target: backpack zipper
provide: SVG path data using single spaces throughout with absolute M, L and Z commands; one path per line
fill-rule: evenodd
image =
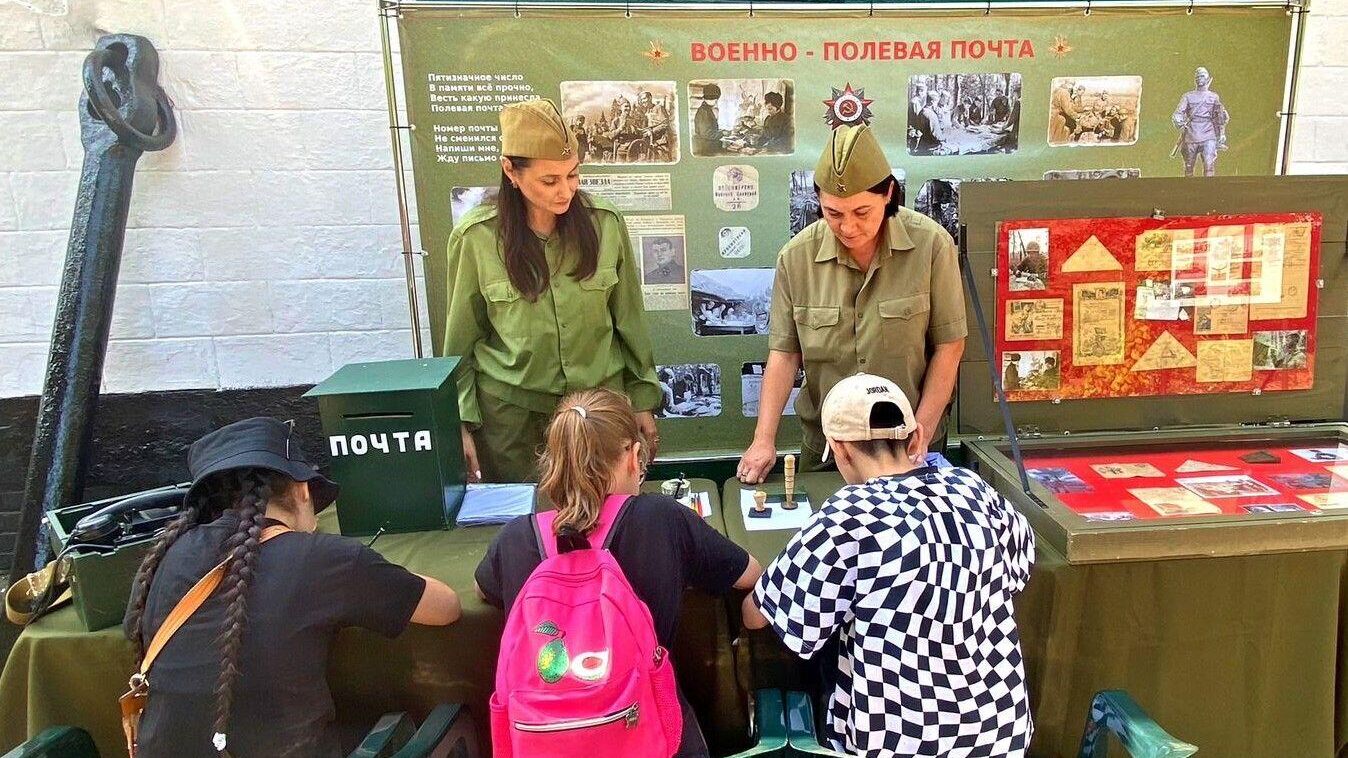
M 626 721 L 626 728 L 631 729 L 636 727 L 639 716 L 639 706 L 634 702 L 631 706 L 607 715 L 593 718 L 568 720 L 542 724 L 534 723 L 514 722 L 515 729 L 526 732 L 537 733 L 547 733 L 567 731 L 590 728 L 607 725 L 620 721 Z

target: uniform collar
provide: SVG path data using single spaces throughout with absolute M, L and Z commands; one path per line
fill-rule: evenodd
M 882 262 L 890 257 L 893 251 L 913 250 L 915 246 L 901 218 L 904 209 L 900 209 L 896 214 L 887 220 L 882 230 L 882 236 L 876 262 Z M 825 235 L 814 260 L 821 263 L 833 260 L 847 265 L 851 260 L 850 256 L 843 257 L 843 247 L 830 229 Z

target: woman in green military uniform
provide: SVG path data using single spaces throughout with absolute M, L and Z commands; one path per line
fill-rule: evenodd
M 539 99 L 510 105 L 501 111 L 502 176 L 498 200 L 471 210 L 457 224 L 448 243 L 449 290 L 445 353 L 462 357 L 456 376 L 466 468 L 471 481 L 527 481 L 535 479 L 537 454 L 549 420 L 560 398 L 567 393 L 603 386 L 624 392 L 631 400 L 653 455 L 658 442 L 653 413 L 661 401 L 633 252 L 624 219 L 612 204 L 578 190 L 580 154 L 577 141 L 552 101 Z
M 825 443 L 818 416 L 822 399 L 837 381 L 861 371 L 893 380 L 909 398 L 921 398 L 913 412 L 932 440 L 944 439 L 944 413 L 951 399 L 966 335 L 965 308 L 954 241 L 936 222 L 903 206 L 891 168 L 873 132 L 865 125 L 839 127 L 831 135 L 814 173 L 823 217 L 792 238 L 778 256 L 770 318 L 769 356 L 760 393 L 760 413 L 753 441 L 740 462 L 736 476 L 745 483 L 760 483 L 775 464 L 777 428 L 798 369 L 803 366 L 806 379 L 795 404 L 804 431 L 801 466 L 803 470 L 820 470 Z

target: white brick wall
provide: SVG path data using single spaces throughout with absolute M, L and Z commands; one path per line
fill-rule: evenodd
M 387 130 L 375 0 L 71 0 L 67 16 L 44 16 L 0 0 L 0 370 L 0 397 L 39 393 L 82 150 L 76 113 L 81 59 L 102 32 L 140 33 L 153 41 L 162 55 L 161 80 L 175 100 L 181 133 L 173 148 L 142 157 L 137 173 L 104 381 L 106 391 L 291 385 L 318 381 L 346 362 L 411 356 Z M 1310 22 L 1293 154 L 1296 173 L 1348 171 L 1348 24 L 1348 0 L 1315 0 Z

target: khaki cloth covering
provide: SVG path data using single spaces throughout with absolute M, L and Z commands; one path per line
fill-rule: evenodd
M 537 99 L 509 105 L 502 109 L 499 117 L 502 137 L 502 154 L 506 156 L 550 160 L 566 160 L 579 157 L 578 141 L 573 132 L 566 125 L 557 107 L 550 99 Z
M 838 127 L 832 132 L 815 170 L 815 182 L 822 192 L 842 198 L 850 197 L 872 188 L 891 174 L 891 168 L 878 141 L 868 125 Z

